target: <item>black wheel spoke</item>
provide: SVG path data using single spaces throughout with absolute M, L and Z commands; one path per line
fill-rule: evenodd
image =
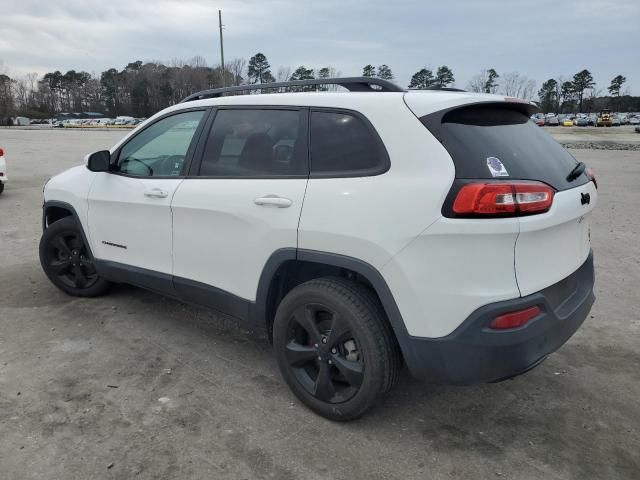
M 74 282 L 76 287 L 79 288 L 84 288 L 87 284 L 87 278 L 81 267 L 77 265 L 73 267 Z
M 312 361 L 317 356 L 317 352 L 315 350 L 312 346 L 308 346 L 302 345 L 294 341 L 290 341 L 286 346 L 285 354 L 290 365 L 298 367 L 303 365 L 308 362 Z
M 320 335 L 315 319 L 315 313 L 313 309 L 309 306 L 305 306 L 298 309 L 294 314 L 296 320 L 304 329 L 307 333 L 311 344 L 315 344 L 319 343 L 320 339 Z
M 334 363 L 337 368 L 342 374 L 347 382 L 354 387 L 358 387 L 361 385 L 363 378 L 363 367 L 361 363 L 354 361 L 350 361 L 339 355 L 335 355 L 333 358 Z
M 54 261 L 50 262 L 50 267 L 55 275 L 60 275 L 68 271 L 72 264 L 73 263 L 71 259 L 64 259 L 66 260 Z
M 72 255 L 71 250 L 62 236 L 56 236 L 52 243 L 54 247 L 55 247 L 59 250 L 64 254 L 69 257 Z
M 314 396 L 323 401 L 327 402 L 331 400 L 335 393 L 335 388 L 333 384 L 329 365 L 324 362 L 320 364 L 318 376 L 317 376 L 314 387 Z
M 341 340 L 345 340 L 345 336 L 350 332 L 349 326 L 345 320 L 341 316 L 334 312 L 333 315 L 331 329 L 328 336 L 327 341 L 327 345 L 330 347 L 335 347 Z

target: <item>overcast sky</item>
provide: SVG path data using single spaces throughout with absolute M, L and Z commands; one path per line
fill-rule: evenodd
M 198 55 L 204 56 L 209 64 L 219 63 L 217 9 L 223 9 L 225 58 L 249 57 L 258 52 L 265 53 L 275 74 L 280 65 L 314 68 L 331 65 L 343 75 L 360 75 L 363 64 L 390 65 L 398 83 L 406 86 L 412 74 L 424 66 L 435 68 L 445 63 L 454 71 L 457 86 L 465 87 L 471 77 L 482 69 L 491 67 L 502 73 L 517 71 L 539 83 L 551 77 L 569 77 L 583 68 L 589 68 L 603 94 L 615 74 L 627 76 L 626 88 L 633 94 L 640 95 L 640 0 L 411 0 L 405 1 L 345 0 L 0 0 L 0 69 L 12 76 L 19 76 L 29 72 L 84 70 L 98 74 L 110 67 L 121 69 L 130 61 L 185 59 Z

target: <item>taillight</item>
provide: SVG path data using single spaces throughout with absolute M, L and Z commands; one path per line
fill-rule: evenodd
M 500 315 L 493 319 L 490 324 L 490 329 L 509 329 L 521 327 L 534 318 L 538 316 L 541 312 L 540 308 L 537 306 L 533 306 L 525 309 Z
M 589 167 L 588 169 L 587 167 L 586 173 L 587 175 L 594 184 L 595 188 L 597 189 L 598 187 L 596 179 L 594 169 Z
M 4 156 L 4 151 L 1 147 L 0 150 L 0 156 Z
M 515 216 L 542 213 L 548 211 L 552 204 L 554 191 L 550 186 L 540 182 L 496 182 L 492 183 L 468 183 L 463 185 L 458 192 L 453 203 L 453 213 L 457 216 Z

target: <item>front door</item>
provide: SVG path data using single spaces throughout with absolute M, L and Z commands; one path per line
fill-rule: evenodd
M 171 275 L 172 263 L 172 224 L 170 206 L 173 195 L 182 181 L 196 142 L 196 132 L 205 115 L 206 110 L 189 110 L 168 115 L 147 126 L 129 139 L 112 155 L 114 159 L 112 171 L 98 174 L 90 190 L 88 199 L 89 205 L 88 222 L 93 254 L 95 258 Z

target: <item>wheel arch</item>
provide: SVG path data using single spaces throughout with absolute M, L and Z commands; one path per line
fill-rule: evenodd
M 250 314 L 256 323 L 264 325 L 268 338 L 272 340 L 272 326 L 278 304 L 291 289 L 304 282 L 326 276 L 339 276 L 349 278 L 365 285 L 376 295 L 382 306 L 397 341 L 404 355 L 403 341 L 408 335 L 399 309 L 385 280 L 378 270 L 368 263 L 356 258 L 334 253 L 303 249 L 288 248 L 275 251 L 266 263 L 260 278 L 255 302 L 252 306 Z
M 42 215 L 42 224 L 43 232 L 50 225 L 63 218 L 69 217 L 73 217 L 76 222 L 81 226 L 78 215 L 74 207 L 68 203 L 60 201 L 49 200 L 44 203 Z
M 55 200 L 49 200 L 44 202 L 42 216 L 42 228 L 43 232 L 52 224 L 64 218 L 70 217 L 74 219 L 78 226 L 87 249 L 92 253 L 91 245 L 89 242 L 85 232 L 84 227 L 76 210 L 72 205 L 66 202 Z

